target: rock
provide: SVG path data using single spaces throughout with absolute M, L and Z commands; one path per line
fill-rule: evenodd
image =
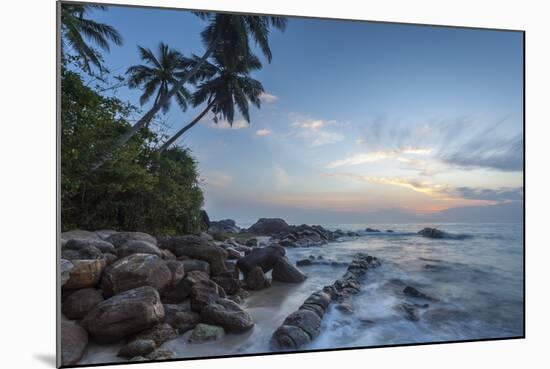
M 118 231 L 110 229 L 103 229 L 101 230 L 94 231 L 99 237 L 101 240 L 106 240 L 106 239 L 114 234 L 118 233 Z
M 157 244 L 157 239 L 149 234 L 141 232 L 119 232 L 109 236 L 106 240 L 114 245 L 117 249 L 124 244 L 129 241 L 145 241 L 150 243 L 156 246 Z
M 74 250 L 78 251 L 88 247 L 92 247 L 98 250 L 102 253 L 115 253 L 115 249 L 114 245 L 106 241 L 98 239 L 69 239 L 65 244 L 64 249 Z
M 198 313 L 191 310 L 189 304 L 164 304 L 165 318 L 165 322 L 169 324 L 174 328 L 178 329 L 180 335 L 192 329 L 201 321 L 201 317 Z
M 429 228 L 427 227 L 418 232 L 418 234 L 424 237 L 431 238 L 439 239 L 445 237 L 446 233 L 442 231 L 435 228 Z
M 314 264 L 312 263 L 314 262 L 310 259 L 302 259 L 296 262 L 297 267 L 298 266 L 306 266 Z
M 288 231 L 290 226 L 282 219 L 278 218 L 260 218 L 257 222 L 248 229 L 248 232 L 251 233 L 261 235 L 273 235 Z
M 157 256 L 162 257 L 163 255 L 162 251 L 154 244 L 150 242 L 141 240 L 130 240 L 118 247 L 117 252 L 118 257 L 121 258 L 134 254 L 138 253 L 145 254 L 152 254 Z
M 235 278 L 231 276 L 221 275 L 222 276 L 217 276 L 212 278 L 213 281 L 217 283 L 220 287 L 222 287 L 226 294 L 231 295 L 235 294 L 240 289 L 241 285 L 239 279 Z
M 226 332 L 235 333 L 242 333 L 249 330 L 254 326 L 254 322 L 252 316 L 233 301 L 226 299 L 218 299 L 217 301 L 206 306 L 202 309 L 200 313 L 204 323 L 223 327 Z
M 170 303 L 178 303 L 184 300 L 190 296 L 192 287 L 197 283 L 202 282 L 207 282 L 210 280 L 208 274 L 201 271 L 192 271 L 187 273 L 187 274 L 174 288 L 168 289 L 162 293 L 163 302 Z
M 336 309 L 345 314 L 352 314 L 354 310 L 352 306 L 350 304 L 346 303 L 340 303 L 335 306 Z
M 300 347 L 310 342 L 311 338 L 305 331 L 298 327 L 286 325 L 282 325 L 273 333 L 272 341 L 275 347 L 281 349 L 295 349 Z
M 171 251 L 166 249 L 162 249 L 161 252 L 161 257 L 165 260 L 177 260 L 177 258 Z
M 306 279 L 306 275 L 303 273 L 295 266 L 285 257 L 283 257 L 278 260 L 274 266 L 272 274 L 273 279 L 281 282 L 290 283 L 301 283 Z
M 210 266 L 208 262 L 200 260 L 194 259 L 188 259 L 186 260 L 180 260 L 184 268 L 185 272 L 197 271 L 201 271 L 206 273 L 206 274 L 210 275 Z
M 109 297 L 125 291 L 144 286 L 150 286 L 154 288 L 158 291 L 161 291 L 171 283 L 172 279 L 172 273 L 164 261 L 159 256 L 148 254 L 133 254 L 118 260 L 107 268 L 102 279 L 102 286 L 105 296 Z
M 222 338 L 225 334 L 224 330 L 222 327 L 210 325 L 199 323 L 194 329 L 189 339 L 189 342 L 194 343 L 199 343 L 209 341 L 218 340 Z
M 97 290 L 93 288 L 85 288 L 83 289 L 77 290 L 69 295 L 62 303 L 62 313 L 68 318 L 74 320 L 82 319 L 91 309 L 104 300 L 102 294 Z
M 200 217 L 201 223 L 200 227 L 202 230 L 206 230 L 209 228 L 210 224 L 210 219 L 207 212 L 205 210 L 201 210 L 200 213 Z
M 402 311 L 404 314 L 406 319 L 410 320 L 411 321 L 418 321 L 419 319 L 418 313 L 416 307 L 412 304 L 406 303 L 402 303 L 398 305 L 397 304 L 396 309 Z
M 219 233 L 239 233 L 241 229 L 237 226 L 235 221 L 231 219 L 224 219 L 226 220 L 215 221 L 211 221 L 208 230 L 208 232 L 212 234 Z
M 227 247 L 229 248 L 225 248 L 225 250 L 228 254 L 228 259 L 239 259 L 244 256 L 238 251 L 231 247 Z
M 177 256 L 186 256 L 190 258 L 202 260 L 209 263 L 212 274 L 215 275 L 219 274 L 225 271 L 225 261 L 228 255 L 224 249 L 220 247 L 205 241 L 198 236 L 192 235 L 185 235 L 187 236 L 173 237 L 168 239 L 162 243 L 162 247 L 169 249 Z
M 366 227 L 365 232 L 370 232 L 379 233 L 380 231 L 381 230 L 371 228 L 367 228 Z
M 118 352 L 117 356 L 127 358 L 133 358 L 133 357 L 146 355 L 154 351 L 157 347 L 155 341 L 148 339 L 136 339 L 127 343 L 126 345 L 122 346 Z
M 242 304 L 245 300 L 250 294 L 249 292 L 241 288 L 237 291 L 237 292 L 227 297 L 229 299 L 234 302 L 238 304 Z
M 102 344 L 115 342 L 121 339 L 150 328 L 164 319 L 164 309 L 161 303 L 159 294 L 155 289 L 149 286 L 144 286 L 120 293 L 96 305 L 85 317 L 80 324 L 85 328 L 95 341 Z
M 66 242 L 67 242 L 72 239 L 89 240 L 101 240 L 101 238 L 94 232 L 92 232 L 84 230 L 70 230 L 72 231 L 63 232 L 61 233 L 60 238 Z
M 107 262 L 103 259 L 97 259 L 93 260 L 72 260 L 73 267 L 70 271 L 69 279 L 63 285 L 63 289 L 67 290 L 71 290 L 94 286 L 98 283 L 105 268 Z
M 246 275 L 245 284 L 245 288 L 249 290 L 253 290 L 255 291 L 267 288 L 271 286 L 270 280 L 266 278 L 264 273 L 261 267 L 257 266 Z
M 60 262 L 60 278 L 61 286 L 63 287 L 70 278 L 70 273 L 74 266 L 72 262 L 66 259 L 62 258 Z
M 170 260 L 165 262 L 166 265 L 170 271 L 172 275 L 171 281 L 170 282 L 167 287 L 168 289 L 176 287 L 181 281 L 184 278 L 185 272 L 182 262 L 175 260 Z
M 322 308 L 324 312 L 326 312 L 330 304 L 331 300 L 331 296 L 328 294 L 322 291 L 318 291 L 313 293 L 304 301 L 304 305 L 310 304 L 311 305 L 316 305 Z
M 415 288 L 410 286 L 406 286 L 403 291 L 404 294 L 411 297 L 429 300 L 431 301 L 435 301 L 436 299 L 421 292 Z
M 243 273 L 246 279 L 247 274 L 256 267 L 259 266 L 263 271 L 265 273 L 271 270 L 277 262 L 279 260 L 284 256 L 286 252 L 284 248 L 280 246 L 274 245 L 261 248 L 257 248 L 244 257 L 238 260 L 237 266 Z
M 199 235 L 200 238 L 207 242 L 214 241 L 214 240 L 213 236 L 205 232 L 201 232 Z
M 386 230 L 387 233 L 394 233 L 394 231 L 390 229 Z
M 89 245 L 76 250 L 70 249 L 66 249 L 62 251 L 62 257 L 69 260 L 80 260 L 101 259 L 105 257 L 102 252 L 94 246 Z M 72 240 L 67 243 L 69 243 L 75 240 Z
M 245 241 L 245 245 L 249 247 L 257 247 L 258 245 L 258 240 L 255 238 L 250 238 L 252 239 L 248 239 Z
M 103 254 L 103 255 L 106 262 L 106 266 L 108 266 L 114 263 L 118 259 L 117 255 L 110 253 L 107 253 Z
M 212 280 L 205 281 L 200 281 L 194 285 L 191 289 L 190 300 L 190 305 L 192 310 L 199 312 L 207 305 L 211 304 L 218 300 L 220 297 L 222 298 L 226 297 L 225 291 Z
M 169 350 L 163 350 L 157 349 L 146 356 L 146 359 L 155 361 L 168 360 L 175 358 L 175 353 Z
M 66 320 L 62 320 L 61 323 L 61 360 L 63 366 L 70 365 L 76 365 L 83 355 L 88 343 L 88 334 L 83 328 L 78 325 Z

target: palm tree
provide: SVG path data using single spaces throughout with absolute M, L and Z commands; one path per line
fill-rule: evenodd
M 286 28 L 286 18 L 269 16 L 251 16 L 198 12 L 197 16 L 209 21 L 208 25 L 201 33 L 202 39 L 207 48 L 203 56 L 199 58 L 195 64 L 169 91 L 163 98 L 148 111 L 124 134 L 114 144 L 107 156 L 97 163 L 94 169 L 99 168 L 105 161 L 110 153 L 126 143 L 135 133 L 151 120 L 166 102 L 186 83 L 193 77 L 212 54 L 218 49 L 230 56 L 235 54 L 240 55 L 250 54 L 250 39 L 256 41 L 267 60 L 271 63 L 272 55 L 268 42 L 270 29 L 273 27 L 282 31 Z
M 85 39 L 88 39 L 105 51 L 110 51 L 109 41 L 117 45 L 122 45 L 122 36 L 112 26 L 94 21 L 85 17 L 90 10 L 108 10 L 105 6 L 94 4 L 62 4 L 61 9 L 61 25 L 62 35 L 61 44 L 62 48 L 68 46 L 74 50 L 82 60 L 83 64 L 83 69 L 87 72 L 91 72 L 91 63 L 101 70 L 105 70 L 102 64 L 101 55 L 88 44 Z
M 213 77 L 198 85 L 192 99 L 194 107 L 207 102 L 206 106 L 201 113 L 163 144 L 158 151 L 162 153 L 184 133 L 196 124 L 210 111 L 214 114 L 214 122 L 217 123 L 220 119 L 227 120 L 231 126 L 234 120 L 236 106 L 245 120 L 250 124 L 249 107 L 249 102 L 259 108 L 261 104 L 260 95 L 264 90 L 262 84 L 249 76 L 250 72 L 261 69 L 262 65 L 257 57 L 251 54 L 246 54 L 235 58 L 229 57 L 224 52 L 218 52 L 214 58 L 214 63 L 206 63 L 203 68 L 211 71 Z
M 161 42 L 158 46 L 158 57 L 150 49 L 138 46 L 141 58 L 146 63 L 141 65 L 136 65 L 129 67 L 126 73 L 129 75 L 128 84 L 129 88 L 143 88 L 143 93 L 140 98 L 140 104 L 145 105 L 155 93 L 154 106 L 169 93 L 168 92 L 186 72 L 190 64 L 190 60 L 186 58 L 178 51 Z M 174 95 L 175 98 L 182 111 L 187 111 L 188 101 L 191 96 L 188 90 L 183 85 Z M 164 114 L 170 109 L 170 99 L 161 107 Z

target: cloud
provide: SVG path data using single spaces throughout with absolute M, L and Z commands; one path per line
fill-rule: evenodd
M 366 153 L 360 153 L 352 155 L 343 159 L 336 160 L 328 163 L 326 167 L 330 169 L 345 166 L 351 166 L 388 159 L 394 159 L 406 163 L 412 163 L 415 161 L 403 155 L 429 155 L 433 150 L 429 148 L 405 147 L 397 150 L 384 150 Z
M 518 201 L 522 201 L 524 195 L 523 188 L 520 187 L 514 188 L 484 189 L 484 188 L 459 187 L 454 189 L 455 194 L 463 198 L 470 199 L 484 200 L 502 202 Z
M 286 171 L 286 170 L 279 166 L 274 167 L 274 173 L 275 179 L 278 185 L 281 186 L 285 186 L 290 185 L 291 181 L 290 177 Z
M 211 186 L 221 188 L 227 187 L 232 181 L 233 179 L 230 175 L 223 172 L 217 171 L 213 171 L 215 172 L 210 172 L 205 174 L 204 177 L 205 183 L 209 186 Z
M 268 93 L 266 92 L 262 92 L 259 98 L 260 98 L 261 101 L 267 103 L 271 103 L 276 101 L 279 100 L 279 97 Z
M 294 135 L 307 141 L 311 147 L 315 147 L 338 142 L 344 140 L 345 136 L 341 133 L 330 129 L 325 129 L 329 126 L 339 124 L 333 120 L 329 121 L 314 119 L 300 119 L 293 122 L 291 126 L 297 130 Z
M 267 129 L 259 129 L 261 130 L 257 130 L 255 134 L 258 136 L 266 136 L 271 134 L 272 132 L 271 130 Z

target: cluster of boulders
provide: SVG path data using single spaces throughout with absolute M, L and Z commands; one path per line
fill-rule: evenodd
M 300 307 L 300 308 L 289 315 L 273 334 L 272 341 L 274 348 L 285 350 L 293 350 L 299 348 L 315 339 L 320 333 L 321 324 L 322 320 L 330 305 L 333 301 L 338 303 L 337 308 L 343 311 L 351 312 L 353 308 L 349 302 L 351 295 L 357 294 L 360 291 L 361 281 L 369 269 L 380 265 L 379 259 L 363 253 L 359 253 L 353 259 L 342 278 L 335 281 L 332 285 L 326 286 L 321 290 L 315 292 L 308 297 Z
M 61 325 L 62 365 L 75 365 L 82 358 L 89 340 L 101 344 L 125 341 L 117 355 L 132 360 L 161 360 L 171 358 L 174 354 L 161 348 L 163 343 L 191 330 L 190 342 L 195 343 L 219 338 L 226 333 L 241 333 L 250 330 L 255 324 L 251 315 L 240 306 L 251 291 L 269 287 L 272 281 L 264 274 L 272 270 L 272 280 L 297 284 L 305 279 L 305 275 L 285 257 L 285 248 L 278 245 L 259 247 L 257 240 L 238 241 L 231 239 L 216 241 L 208 234 L 157 238 L 142 232 L 119 232 L 108 230 L 94 232 L 77 230 L 62 233 L 60 273 L 62 292 L 62 321 Z
M 418 232 L 418 234 L 424 237 L 437 239 L 444 238 L 447 236 L 446 232 L 439 230 L 440 229 L 426 227 Z
M 297 226 L 287 224 L 285 220 L 278 218 L 260 218 L 256 223 L 246 230 L 246 232 L 260 235 L 271 236 L 275 242 L 284 247 L 305 247 L 320 246 L 343 237 L 356 237 L 359 235 L 355 232 L 338 230 L 334 231 L 330 231 L 319 225 L 308 225 L 304 224 Z

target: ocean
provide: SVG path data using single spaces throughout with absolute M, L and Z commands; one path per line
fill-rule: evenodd
M 522 336 L 524 327 L 523 294 L 523 224 L 439 224 L 434 226 L 454 236 L 446 239 L 430 239 L 417 235 L 418 231 L 432 224 L 358 224 L 338 225 L 326 224 L 326 229 L 359 231 L 369 227 L 380 229 L 380 233 L 363 233 L 358 237 L 349 237 L 320 247 L 287 248 L 287 255 L 293 262 L 310 257 L 320 262 L 299 268 L 309 276 L 304 283 L 298 284 L 273 283 L 272 287 L 252 294 L 242 305 L 256 320 L 256 326 L 249 332 L 237 335 L 229 334 L 219 341 L 191 345 L 187 341 L 190 331 L 164 344 L 162 348 L 174 351 L 177 357 L 201 357 L 271 352 L 270 337 L 287 315 L 297 309 L 310 294 L 342 276 L 348 263 L 357 252 L 365 252 L 380 259 L 382 266 L 369 271 L 362 284 L 362 291 L 350 300 L 354 311 L 351 315 L 340 312 L 333 303 L 324 318 L 320 336 L 303 349 L 322 349 L 514 337 Z M 105 361 L 122 361 L 115 356 L 119 346 L 91 346 L 81 364 Z M 404 286 L 411 286 L 432 297 L 436 301 L 421 301 L 403 294 Z M 417 304 L 417 320 L 411 321 L 398 306 L 403 303 Z

